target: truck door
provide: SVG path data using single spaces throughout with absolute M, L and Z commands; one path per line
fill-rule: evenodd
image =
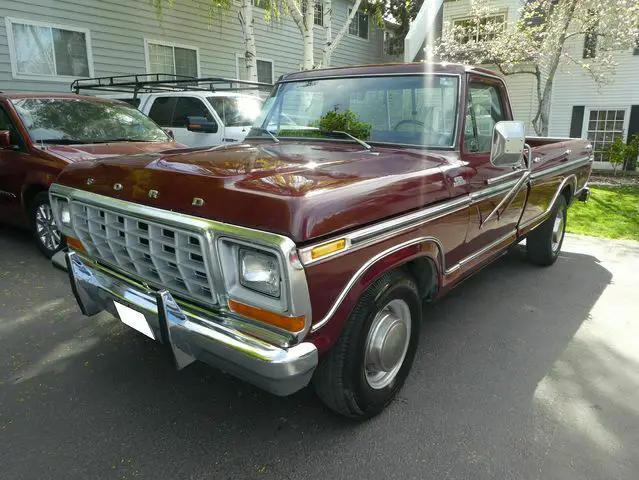
M 0 105 L 0 131 L 10 131 L 10 147 L 0 148 L 0 218 L 13 223 L 18 223 L 23 216 L 21 205 L 21 190 L 26 174 L 26 165 L 25 158 L 28 154 L 24 143 L 13 121 L 4 108 Z
M 191 147 L 212 146 L 220 144 L 223 131 L 223 126 L 219 125 L 219 119 L 216 119 L 211 111 L 201 98 L 192 96 L 158 96 L 150 100 L 152 101 L 148 116 L 162 127 L 171 128 L 174 134 L 175 140 L 179 143 L 185 144 Z M 218 124 L 218 129 L 216 133 L 206 132 L 196 132 L 188 130 L 188 117 L 203 117 L 210 122 L 214 122 Z
M 489 254 L 491 250 L 511 241 L 514 235 L 526 201 L 528 172 L 523 163 L 518 167 L 496 167 L 491 164 L 490 157 L 493 129 L 496 123 L 503 120 L 510 120 L 512 116 L 504 85 L 499 79 L 475 75 L 469 78 L 462 146 L 462 158 L 475 171 L 469 181 L 472 201 L 470 224 L 466 240 L 468 255 L 484 253 Z

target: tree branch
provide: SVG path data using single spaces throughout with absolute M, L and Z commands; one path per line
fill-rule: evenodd
M 286 0 L 286 4 L 294 21 L 302 33 L 305 27 L 304 24 L 304 20 L 301 9 L 297 3 L 293 0 Z

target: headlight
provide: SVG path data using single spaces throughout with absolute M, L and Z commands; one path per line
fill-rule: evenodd
M 240 283 L 245 287 L 258 292 L 274 297 L 280 297 L 280 292 L 281 277 L 279 269 L 279 262 L 275 256 L 264 252 L 257 252 L 249 249 L 239 248 L 239 259 Z
M 71 224 L 72 222 L 69 202 L 66 198 L 55 195 L 50 195 L 50 202 L 58 228 L 66 235 L 72 234 L 72 229 Z

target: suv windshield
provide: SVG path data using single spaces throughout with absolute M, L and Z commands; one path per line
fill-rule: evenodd
M 256 137 L 266 137 L 265 129 L 281 138 L 319 136 L 323 130 L 344 130 L 364 141 L 435 147 L 453 147 L 458 105 L 458 76 L 425 74 L 369 77 L 348 77 L 336 79 L 323 79 L 282 83 L 267 101 L 249 136 Z
M 260 113 L 261 103 L 261 99 L 246 96 L 244 97 L 224 97 L 219 96 L 215 97 L 208 97 L 208 100 L 220 117 L 226 127 L 241 126 L 249 126 L 253 124 Z
M 26 98 L 12 100 L 13 105 L 26 127 L 33 142 L 56 143 L 71 144 L 106 143 L 112 141 L 129 141 L 152 142 L 169 140 L 168 135 L 145 115 L 129 105 L 88 100 L 80 98 Z

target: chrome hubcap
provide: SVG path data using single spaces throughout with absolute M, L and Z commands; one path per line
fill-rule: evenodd
M 565 211 L 562 209 L 557 212 L 554 223 L 553 227 L 551 243 L 552 251 L 556 253 L 559 249 L 563 235 L 564 229 L 565 215 Z
M 41 243 L 49 250 L 55 250 L 60 246 L 61 240 L 61 234 L 57 227 L 50 205 L 46 204 L 41 204 L 36 211 L 36 233 Z
M 373 321 L 367 337 L 365 353 L 365 376 L 368 383 L 373 389 L 381 389 L 389 385 L 397 375 L 402 365 L 408 349 L 411 331 L 411 318 L 410 309 L 404 300 L 394 299 L 378 312 Z

